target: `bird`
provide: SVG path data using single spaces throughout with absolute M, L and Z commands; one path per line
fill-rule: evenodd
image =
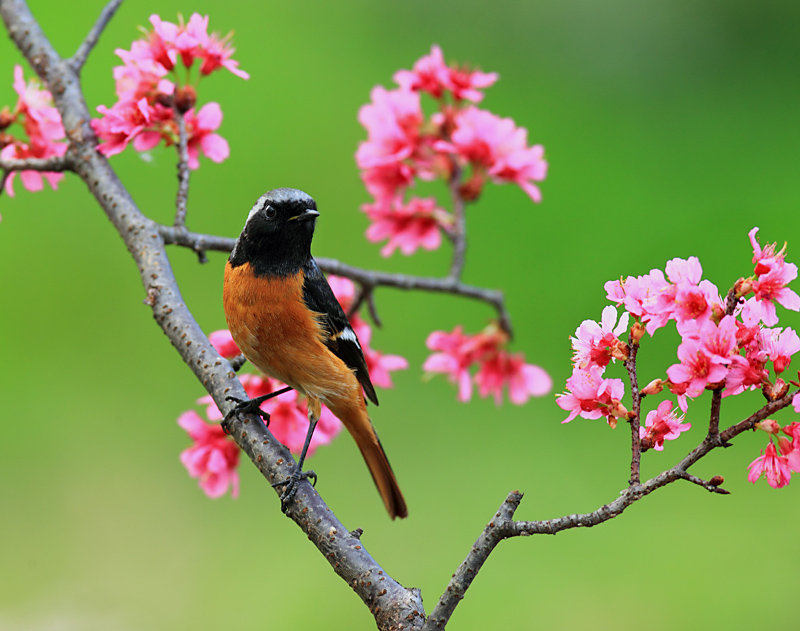
M 299 480 L 317 475 L 312 471 L 303 472 L 302 467 L 323 403 L 340 420 L 355 440 L 391 518 L 405 518 L 409 514 L 403 495 L 367 411 L 365 396 L 377 406 L 378 400 L 370 378 L 361 344 L 321 270 L 311 254 L 311 244 L 319 211 L 313 198 L 299 189 L 278 188 L 263 194 L 251 208 L 244 227 L 233 248 L 225 268 L 223 288 L 223 306 L 229 330 L 246 359 L 263 373 L 284 383 L 306 397 L 308 405 L 309 429 L 295 471 L 284 481 L 273 486 L 285 485 L 281 498 L 283 506 L 294 496 Z M 239 408 L 258 413 L 262 398 L 240 403 Z

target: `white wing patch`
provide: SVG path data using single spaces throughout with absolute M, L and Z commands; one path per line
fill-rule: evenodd
M 352 342 L 360 349 L 361 349 L 360 345 L 356 336 L 354 332 L 351 327 L 347 327 L 343 329 L 339 336 L 340 339 L 348 340 Z

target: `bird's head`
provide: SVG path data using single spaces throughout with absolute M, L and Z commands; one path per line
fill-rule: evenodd
M 249 262 L 257 274 L 285 275 L 294 273 L 308 261 L 311 255 L 310 250 L 316 219 L 319 215 L 314 199 L 299 189 L 279 188 L 270 191 L 261 196 L 250 211 L 245 225 L 229 258 L 233 267 Z

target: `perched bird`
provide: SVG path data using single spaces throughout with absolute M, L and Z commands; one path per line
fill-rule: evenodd
M 226 319 L 233 338 L 247 359 L 262 372 L 283 382 L 307 397 L 310 427 L 295 472 L 284 483 L 283 501 L 290 501 L 299 480 L 315 474 L 301 470 L 314 429 L 320 417 L 320 407 L 323 403 L 339 418 L 355 440 L 364 458 L 391 518 L 408 516 L 404 498 L 367 412 L 364 394 L 377 406 L 378 401 L 370 379 L 361 345 L 310 250 L 316 219 L 319 215 L 314 199 L 299 190 L 280 187 L 261 196 L 250 211 L 245 226 L 234 247 L 225 268 L 223 298 Z

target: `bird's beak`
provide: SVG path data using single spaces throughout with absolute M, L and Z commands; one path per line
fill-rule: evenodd
M 309 209 L 305 209 L 303 212 L 296 216 L 290 218 L 289 221 L 299 220 L 300 221 L 310 220 L 315 218 L 319 216 L 319 212 L 315 210 Z

